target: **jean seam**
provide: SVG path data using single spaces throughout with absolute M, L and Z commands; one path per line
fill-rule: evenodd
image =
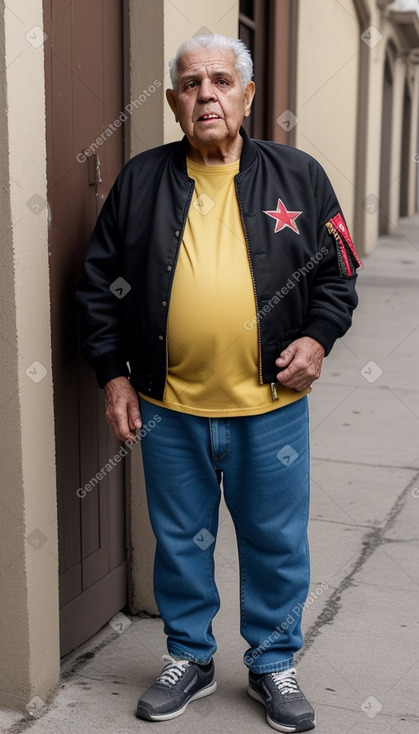
M 217 462 L 227 457 L 230 451 L 230 423 L 228 419 L 216 418 L 218 419 L 209 419 L 210 423 L 211 448 L 211 452 L 213 460 L 213 464 L 216 469 Z M 218 435 L 219 435 L 218 426 L 221 420 L 225 421 L 226 425 L 226 448 L 224 453 L 214 452 L 213 434 L 214 436 L 216 431 L 217 433 L 217 446 L 219 444 Z M 217 431 L 215 430 L 215 421 L 217 421 Z
M 236 528 L 236 533 L 237 541 L 239 562 L 240 574 L 239 576 L 240 580 L 240 621 L 241 633 L 243 637 L 244 628 L 247 626 L 245 607 L 246 585 L 246 572 L 245 565 L 244 556 L 242 548 L 242 539 L 239 531 Z
M 210 626 L 220 607 L 220 598 L 217 586 L 215 582 L 215 571 L 214 556 L 216 539 L 218 532 L 218 527 L 214 537 L 214 549 L 211 544 L 205 551 L 206 555 L 206 565 L 208 578 L 213 590 L 216 601 L 214 604 L 214 612 L 210 614 L 206 625 L 205 638 L 207 642 L 211 642 L 208 636 L 208 631 Z M 211 533 L 214 530 L 213 525 L 214 511 L 219 507 L 220 499 L 219 495 L 212 504 L 208 518 L 208 529 Z

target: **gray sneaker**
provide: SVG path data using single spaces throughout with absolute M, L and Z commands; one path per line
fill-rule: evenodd
M 159 675 L 152 686 L 143 693 L 138 702 L 136 714 L 138 718 L 153 721 L 162 721 L 172 719 L 183 714 L 188 704 L 192 701 L 211 694 L 216 691 L 215 670 L 213 660 L 208 671 L 203 670 L 198 664 L 187 660 L 176 660 L 169 655 L 164 655 L 163 660 L 169 661 Z
M 278 731 L 288 733 L 309 731 L 315 727 L 315 714 L 314 710 L 305 697 L 297 682 L 295 667 L 288 670 L 276 673 L 268 673 L 264 675 L 256 675 L 249 672 L 249 685 L 248 692 L 251 697 L 265 705 L 267 722 L 272 728 Z

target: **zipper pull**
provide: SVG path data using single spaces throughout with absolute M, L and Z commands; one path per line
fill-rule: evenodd
M 272 399 L 274 401 L 279 399 L 278 396 L 275 384 L 274 382 L 270 383 L 270 384 Z

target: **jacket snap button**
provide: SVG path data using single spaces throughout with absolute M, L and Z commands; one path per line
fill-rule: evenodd
M 172 270 L 172 266 L 170 265 L 168 265 L 167 268 L 168 271 L 171 271 Z
M 175 236 L 178 237 L 179 237 L 180 231 L 178 230 L 175 231 Z
M 162 301 L 162 304 L 161 304 L 164 308 L 167 304 L 167 302 L 166 301 Z
M 162 335 L 159 335 L 158 338 L 161 342 L 164 338 Z

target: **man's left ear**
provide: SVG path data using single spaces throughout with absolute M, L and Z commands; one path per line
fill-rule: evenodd
M 247 83 L 244 91 L 245 103 L 245 117 L 248 117 L 250 115 L 252 102 L 255 94 L 255 82 L 251 81 Z
M 174 113 L 176 122 L 180 122 L 179 121 L 177 114 L 177 99 L 175 91 L 172 89 L 167 89 L 166 92 L 166 98 L 168 102 L 170 107 Z

